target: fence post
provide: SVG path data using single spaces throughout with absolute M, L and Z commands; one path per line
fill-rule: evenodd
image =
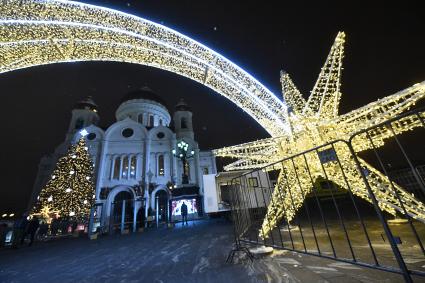
M 94 207 L 95 206 L 91 207 L 90 212 L 89 219 L 88 234 L 88 238 L 89 236 L 89 239 L 92 234 L 93 227 L 94 217 Z
M 158 220 L 159 214 L 159 196 L 156 196 L 156 213 L 155 217 L 156 223 L 156 228 L 160 227 L 159 226 L 159 218 Z
M 125 208 L 126 200 L 123 200 L 122 203 L 122 209 L 121 222 L 121 226 L 120 229 L 121 227 L 120 231 L 121 229 L 121 234 L 123 234 L 124 230 L 125 214 Z
M 354 160 L 361 176 L 366 187 L 370 197 L 373 205 L 380 221 L 383 226 L 385 232 L 397 262 L 402 272 L 403 277 L 405 281 L 409 283 L 413 282 L 409 272 L 401 254 L 396 244 L 390 229 L 387 223 L 384 218 L 374 194 L 372 190 L 362 169 L 361 165 L 351 144 L 352 136 L 347 144 L 347 145 Z
M 137 202 L 137 201 L 135 198 L 133 201 L 133 233 L 136 232 L 137 220 L 137 212 L 138 210 L 136 206 Z

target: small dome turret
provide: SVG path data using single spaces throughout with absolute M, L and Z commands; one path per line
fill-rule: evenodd
M 191 111 L 191 106 L 190 108 L 186 102 L 185 102 L 183 98 L 180 98 L 180 99 L 176 106 L 175 105 L 175 110 L 178 111 Z
M 93 96 L 89 96 L 84 99 L 81 100 L 75 104 L 74 109 L 93 110 L 91 111 L 97 112 L 97 105 L 94 101 L 92 97 Z

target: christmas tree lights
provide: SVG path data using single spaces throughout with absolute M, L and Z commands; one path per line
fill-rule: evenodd
M 371 126 L 377 125 L 407 110 L 425 95 L 425 82 L 418 84 L 343 115 L 338 115 L 338 107 L 341 96 L 340 83 L 345 36 L 342 32 L 338 34 L 311 94 L 307 101 L 303 97 L 287 73 L 281 72 L 282 93 L 288 106 L 288 122 L 290 130 L 289 134 L 220 149 L 214 151 L 217 156 L 238 158 L 237 161 L 226 166 L 227 170 L 260 168 L 276 162 L 273 166 L 266 167 L 267 170 L 281 169 L 260 233 L 261 237 L 266 238 L 284 217 L 288 221 L 292 221 L 297 211 L 303 204 L 305 197 L 313 188 L 315 181 L 320 178 L 328 179 L 341 188 L 350 189 L 354 195 L 371 202 L 366 186 L 346 143 L 338 142 L 331 146 L 319 150 L 333 150 L 338 159 L 331 162 L 323 162 L 320 158 L 320 152 L 312 151 L 283 162 L 278 161 L 335 140 L 348 141 L 353 134 Z M 365 161 L 358 158 L 381 209 L 393 215 L 397 212 L 404 214 L 403 207 L 393 191 L 393 186 L 399 195 L 406 211 L 413 218 L 425 222 L 425 206 L 412 195 L 396 184 L 391 184 L 388 178 Z M 383 146 L 386 139 L 423 125 L 418 115 L 411 115 L 391 123 L 391 127 L 379 126 L 372 131 L 355 136 L 351 143 L 356 152 Z M 424 113 L 419 114 L 425 120 Z
M 65 156 L 59 159 L 56 167 L 51 176 L 51 178 L 46 185 L 41 191 L 33 212 L 41 215 L 46 218 L 50 218 L 52 214 L 57 214 L 61 217 L 70 217 L 79 220 L 83 220 L 87 217 L 94 202 L 94 197 L 95 189 L 93 179 L 93 164 L 89 155 L 84 139 L 82 137 L 76 145 L 72 145 Z

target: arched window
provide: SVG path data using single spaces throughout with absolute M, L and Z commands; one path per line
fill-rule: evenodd
M 126 179 L 128 178 L 129 160 L 128 155 L 127 157 L 126 155 L 123 159 L 122 172 L 121 178 Z
M 204 167 L 202 168 L 203 172 L 204 175 L 208 175 L 209 173 L 208 167 Z
M 163 156 L 162 154 L 158 156 L 158 167 L 157 165 L 158 171 L 158 176 L 164 176 L 165 174 L 164 158 L 164 154 Z
M 83 128 L 84 124 L 84 119 L 81 118 L 77 119 L 77 120 L 75 124 L 75 129 L 79 129 Z
M 116 157 L 115 159 L 113 171 L 113 179 L 117 179 L 118 181 L 119 177 L 121 164 L 121 159 L 120 157 Z
M 136 165 L 137 167 L 136 162 L 136 156 L 132 156 L 131 158 L 130 165 L 130 179 L 135 179 L 136 177 L 136 168 L 137 170 Z
M 153 127 L 154 125 L 154 116 L 153 115 L 149 115 L 149 125 L 147 126 Z
M 187 122 L 186 118 L 182 117 L 184 118 L 181 118 L 181 129 L 186 129 L 187 127 Z
M 138 117 L 138 123 L 143 124 L 143 114 L 139 114 Z

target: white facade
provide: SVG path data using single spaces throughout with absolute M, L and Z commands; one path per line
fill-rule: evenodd
M 79 103 L 73 111 L 69 130 L 64 143 L 58 147 L 53 155 L 45 157 L 41 160 L 33 195 L 36 196 L 49 177 L 58 158 L 65 154 L 70 142 L 74 142 L 81 137 L 80 131 L 84 128 L 88 133 L 85 137 L 89 150 L 94 162 L 96 182 L 96 201 L 103 204 L 102 221 L 107 222 L 112 212 L 112 204 L 119 192 L 129 192 L 132 199 L 144 199 L 146 216 L 149 207 L 155 211 L 155 196 L 160 191 L 165 191 L 170 198 L 173 190 L 185 186 L 199 187 L 199 194 L 203 196 L 203 174 L 216 174 L 216 168 L 215 159 L 211 151 L 200 151 L 198 144 L 194 138 L 192 123 L 192 114 L 189 107 L 183 102 L 178 103 L 174 116 L 174 123 L 175 133 L 170 129 L 171 117 L 162 100 L 147 87 L 137 91 L 126 95 L 116 111 L 116 121 L 105 130 L 95 125 L 99 119 L 97 113 L 96 106 L 92 100 L 86 100 Z M 189 145 L 189 150 L 195 153 L 187 159 L 189 184 L 182 184 L 183 165 L 181 160 L 173 155 L 173 150 L 181 139 Z M 139 200 L 133 208 L 136 216 L 140 207 L 144 205 Z

